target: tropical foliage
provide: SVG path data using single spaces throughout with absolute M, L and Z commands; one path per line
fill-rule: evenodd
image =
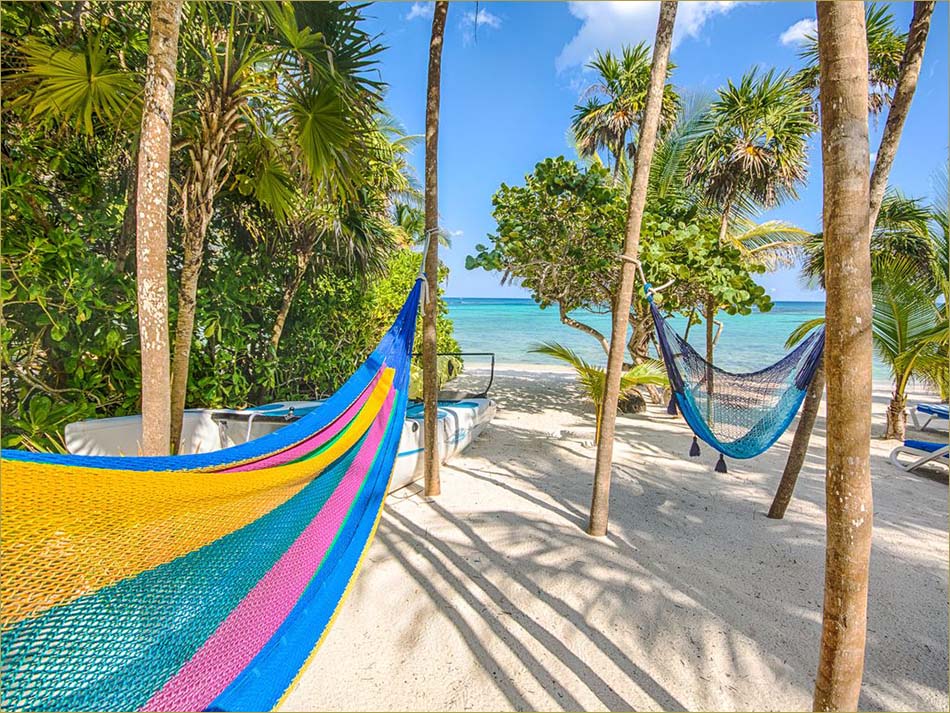
M 172 157 L 169 259 L 173 321 L 190 308 L 194 327 L 181 331 L 179 343 L 195 334 L 187 380 L 187 406 L 236 406 L 271 398 L 307 397 L 333 390 L 371 348 L 396 313 L 418 270 L 418 259 L 396 214 L 396 206 L 418 204 L 418 192 L 406 158 L 412 143 L 385 113 L 374 63 L 381 46 L 363 28 L 361 7 L 339 3 L 192 3 L 183 22 Z M 148 9 L 137 3 L 4 3 L 2 185 L 3 238 L 2 279 L 3 444 L 35 448 L 60 447 L 64 423 L 84 418 L 132 413 L 139 410 L 140 384 L 134 267 L 135 178 L 138 116 L 148 38 Z M 443 319 L 441 349 L 457 352 L 449 323 Z
M 548 356 L 563 362 L 574 368 L 578 378 L 578 382 L 594 406 L 596 417 L 596 431 L 599 435 L 606 381 L 606 370 L 602 367 L 591 364 L 569 348 L 554 342 L 546 342 L 536 346 L 530 351 Z M 664 365 L 660 361 L 651 359 L 638 364 L 622 373 L 620 385 L 620 396 L 626 396 L 637 390 L 641 386 L 655 386 L 664 387 L 668 385 L 668 379 Z
M 946 190 L 945 173 L 937 182 L 934 201 L 929 204 L 922 199 L 908 197 L 893 189 L 886 194 L 871 240 L 873 312 L 872 323 L 875 352 L 892 373 L 893 391 L 887 414 L 886 438 L 903 439 L 905 434 L 907 389 L 914 380 L 930 386 L 946 401 L 950 396 L 950 330 L 947 305 L 950 294 Z M 822 283 L 824 268 L 824 245 L 820 232 L 807 241 L 803 275 L 806 281 Z M 798 341 L 824 321 L 817 318 L 801 325 L 788 337 L 790 344 Z

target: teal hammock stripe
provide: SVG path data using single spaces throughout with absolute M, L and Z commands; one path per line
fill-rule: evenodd
M 792 422 L 803 401 L 809 384 L 821 361 L 824 344 L 824 330 L 817 330 L 778 362 L 755 372 L 733 373 L 720 369 L 709 363 L 673 330 L 650 298 L 651 309 L 660 348 L 676 403 L 685 420 L 695 434 L 721 454 L 738 459 L 755 457 L 766 451 L 777 441 Z

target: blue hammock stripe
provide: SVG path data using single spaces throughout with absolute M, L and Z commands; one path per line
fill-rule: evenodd
M 755 372 L 733 373 L 718 368 L 708 362 L 672 329 L 650 298 L 651 312 L 656 329 L 660 349 L 677 406 L 695 435 L 723 455 L 739 459 L 752 458 L 764 452 L 777 441 L 792 422 L 805 397 L 808 386 L 821 361 L 824 344 L 824 329 L 817 330 L 778 362 Z

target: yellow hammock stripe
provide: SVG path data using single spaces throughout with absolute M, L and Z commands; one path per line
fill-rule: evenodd
M 228 473 L 179 471 L 169 472 L 111 470 L 10 461 L 3 462 L 2 505 L 2 543 L 0 621 L 2 628 L 170 561 L 206 545 L 249 524 L 298 493 L 320 472 L 348 451 L 364 435 L 376 417 L 393 385 L 394 371 L 386 368 L 370 397 L 353 422 L 326 450 L 309 459 L 257 470 Z

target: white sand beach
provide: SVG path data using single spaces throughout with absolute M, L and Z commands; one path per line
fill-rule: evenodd
M 608 538 L 598 539 L 585 535 L 593 468 L 593 416 L 577 391 L 571 373 L 549 367 L 501 369 L 492 392 L 501 409 L 493 424 L 467 452 L 442 470 L 442 496 L 429 501 L 414 486 L 390 496 L 374 543 L 329 635 L 283 706 L 295 710 L 809 710 L 819 647 L 824 555 L 824 419 L 819 420 L 790 510 L 782 522 L 765 518 L 785 460 L 793 428 L 767 454 L 748 461 L 729 460 L 727 475 L 713 472 L 714 456 L 708 447 L 697 460 L 687 456 L 691 436 L 683 421 L 652 405 L 648 416 L 620 416 Z M 948 489 L 945 482 L 900 472 L 885 459 L 895 442 L 877 439 L 872 442 L 874 521 L 866 666 L 860 708 L 867 710 L 948 710 Z M 888 386 L 875 389 L 874 431 L 882 433 Z

